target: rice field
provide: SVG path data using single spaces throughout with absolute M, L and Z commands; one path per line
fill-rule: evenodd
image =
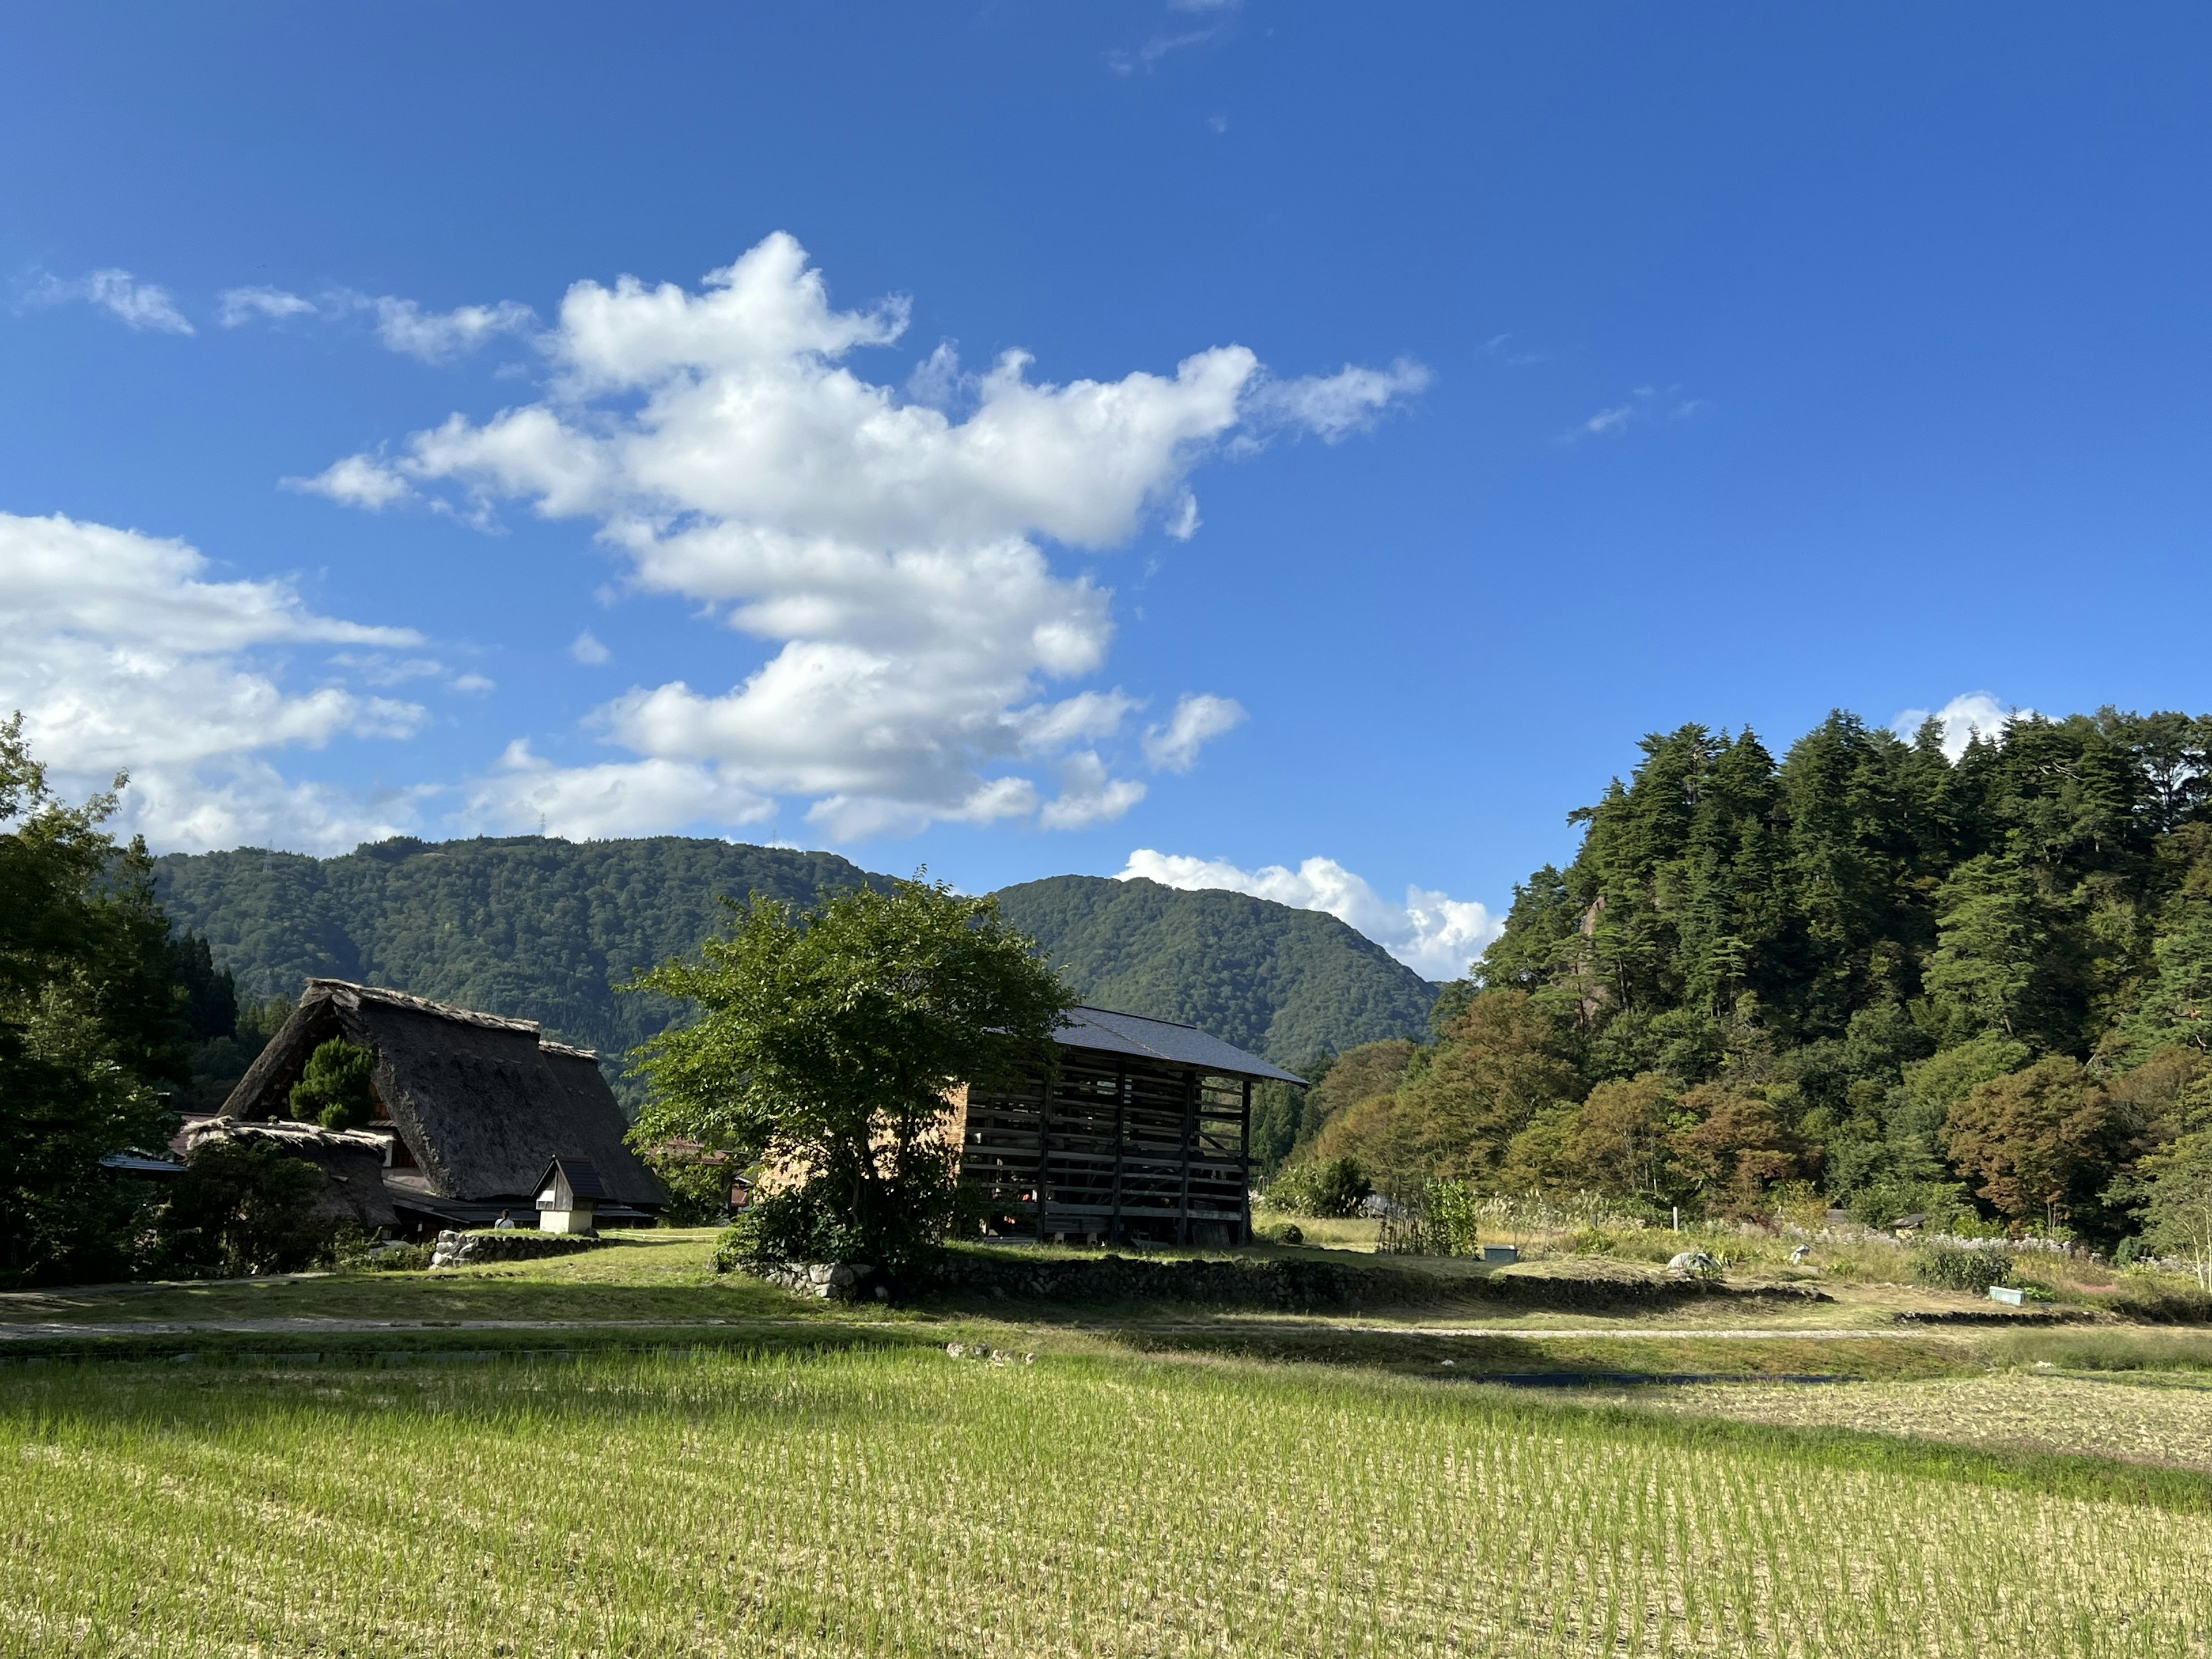
M 1959 1443 L 2098 1455 L 2212 1471 L 2212 1390 L 2203 1377 L 2138 1376 L 2127 1381 L 2014 1372 L 1986 1376 L 1844 1383 L 1812 1389 L 1735 1382 L 1640 1392 L 1636 1402 L 1686 1413 L 1796 1427 L 1834 1427 Z
M 143 1366 L 50 1367 L 0 1372 L 0 1652 L 171 1655 L 2177 1655 L 2204 1653 L 2212 1621 L 2212 1508 L 2195 1476 L 2115 1498 L 2062 1468 L 1917 1467 L 1891 1443 L 1800 1443 L 1786 1434 L 1579 1409 L 1478 1389 L 1290 1369 L 1088 1355 L 997 1365 L 920 1349 L 283 1373 Z

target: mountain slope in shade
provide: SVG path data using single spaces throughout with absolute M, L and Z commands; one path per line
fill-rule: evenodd
M 1224 890 L 1184 891 L 1143 879 L 1120 880 L 1071 875 L 1017 884 L 997 893 L 1006 920 L 1033 936 L 1085 1001 L 1189 1024 L 1282 1063 L 1293 1066 L 1325 1048 L 1340 1050 L 1389 1036 L 1425 1036 L 1437 988 L 1376 944 L 1333 916 Z

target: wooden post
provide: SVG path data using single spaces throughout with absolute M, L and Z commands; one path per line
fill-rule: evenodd
M 1048 1167 L 1050 1153 L 1049 1121 L 1058 1068 L 1056 1065 L 1048 1068 L 1042 1083 L 1038 1135 L 1038 1152 L 1036 1188 L 1037 1242 L 1042 1245 L 1046 1240 L 1046 1221 L 1048 1192 Z
M 1242 1243 L 1248 1245 L 1252 1240 L 1249 1184 L 1250 1174 L 1249 1139 L 1253 1091 L 1253 1081 L 1248 1078 L 1243 1083 L 1240 1127 L 1239 1185 L 1239 1201 L 1242 1221 Z
M 1115 1139 L 1110 1216 L 1107 1237 L 1110 1242 L 1121 1243 L 1121 1214 L 1126 1139 L 1126 1119 L 1130 1091 L 1129 1078 L 1126 1063 L 1116 1063 L 1116 1100 L 1114 1135 Z
M 1200 1085 L 1197 1073 L 1192 1070 L 1186 1073 L 1184 1115 L 1180 1159 L 1180 1193 L 1177 1236 L 1179 1243 L 1187 1247 L 1190 1242 L 1190 1215 L 1189 1207 L 1191 1164 L 1195 1151 L 1197 1102 Z

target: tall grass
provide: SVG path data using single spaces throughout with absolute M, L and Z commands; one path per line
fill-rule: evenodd
M 87 1368 L 0 1381 L 0 1651 L 167 1654 L 1407 1655 L 2170 1655 L 2205 1652 L 2212 1611 L 2203 1574 L 2212 1516 L 2197 1499 L 2153 1506 L 1798 1453 L 1753 1431 L 1652 1424 L 1417 1385 L 1226 1366 L 1084 1358 L 999 1367 L 915 1352 L 581 1363 L 571 1370 L 244 1376 Z

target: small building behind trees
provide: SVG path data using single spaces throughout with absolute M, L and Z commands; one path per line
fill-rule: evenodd
M 1054 1034 L 1055 1065 L 1009 1086 L 971 1085 L 955 1097 L 961 1184 L 985 1209 L 987 1228 L 999 1235 L 1069 1242 L 1226 1245 L 1249 1242 L 1250 1112 L 1255 1083 L 1273 1080 L 1305 1087 L 1305 1079 L 1193 1027 L 1109 1010 L 1078 1006 Z
M 291 1122 L 293 1091 L 318 1048 L 337 1038 L 374 1054 L 369 1121 L 346 1133 L 380 1148 L 382 1183 L 400 1230 L 422 1235 L 445 1228 L 488 1226 L 503 1212 L 534 1211 L 544 1177 L 557 1163 L 590 1173 L 590 1217 L 597 1225 L 651 1225 L 665 1201 L 662 1187 L 625 1141 L 628 1122 L 592 1053 L 547 1040 L 537 1023 L 449 1006 L 392 990 L 329 979 L 310 979 L 299 1005 L 232 1091 L 217 1118 L 188 1121 L 186 1135 L 264 1133 L 270 1123 L 286 1123 L 311 1157 L 337 1148 L 331 1132 Z

